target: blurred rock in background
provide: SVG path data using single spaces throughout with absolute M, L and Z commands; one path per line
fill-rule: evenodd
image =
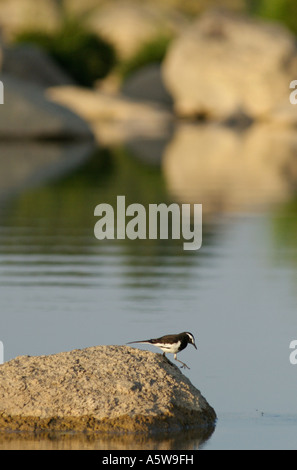
M 2 52 L 3 56 L 2 63 L 2 73 L 9 74 L 14 76 L 37 84 L 45 88 L 58 85 L 74 84 L 74 80 L 47 54 L 37 46 L 24 44 L 26 45 L 18 45 L 14 46 L 10 45 L 2 45 Z
M 297 49 L 294 35 L 281 26 L 234 15 L 216 12 L 204 15 L 194 22 L 170 47 L 163 66 L 163 75 L 165 84 L 173 97 L 177 115 L 190 117 L 201 116 L 206 118 L 224 120 L 242 114 L 256 119 L 266 117 L 281 104 L 288 101 L 288 86 L 297 69 Z
M 208 183 L 218 188 L 218 195 L 222 185 L 229 193 L 219 199 L 225 207 L 232 207 L 232 198 L 251 191 L 259 196 L 259 201 L 270 201 L 289 193 L 297 178 L 291 156 L 296 150 L 294 133 L 297 123 L 297 107 L 289 104 L 290 82 L 297 77 L 296 29 L 291 19 L 297 5 L 291 0 L 278 0 L 274 2 L 247 0 L 233 1 L 197 0 L 84 0 L 0 0 L 0 64 L 5 91 L 5 103 L 0 121 L 0 139 L 92 139 L 94 134 L 96 145 L 112 146 L 123 144 L 135 149 L 138 157 L 147 164 L 160 165 L 164 172 L 171 192 L 180 200 L 186 189 L 199 198 L 198 185 L 205 196 Z M 269 134 L 273 134 L 275 146 L 269 144 Z M 289 177 L 284 168 L 289 168 Z M 264 185 L 260 191 L 260 180 Z
M 11 40 L 15 35 L 17 33 L 26 29 L 37 29 L 48 31 L 54 31 L 61 23 L 60 12 L 55 1 L 49 0 L 1 0 L 0 5 L 0 25 L 3 37 L 7 40 Z

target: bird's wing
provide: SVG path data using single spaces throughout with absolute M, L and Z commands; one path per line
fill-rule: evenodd
M 165 335 L 167 336 L 162 336 L 162 337 L 150 340 L 151 343 L 154 344 L 159 343 L 157 344 L 168 343 L 170 344 L 176 340 L 177 340 L 177 335 Z

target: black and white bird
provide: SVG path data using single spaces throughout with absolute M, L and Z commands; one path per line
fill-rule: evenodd
M 139 341 L 133 341 L 126 344 L 133 344 L 137 343 L 142 344 L 150 344 L 160 348 L 163 352 L 163 356 L 166 357 L 165 353 L 170 353 L 174 354 L 174 359 L 182 364 L 181 368 L 190 368 L 186 364 L 181 361 L 177 359 L 177 353 L 178 353 L 187 347 L 188 344 L 192 344 L 197 350 L 194 337 L 190 332 L 183 332 L 179 334 L 166 335 L 159 338 Z

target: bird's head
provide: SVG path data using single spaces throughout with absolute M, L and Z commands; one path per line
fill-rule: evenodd
M 195 339 L 193 335 L 190 332 L 186 332 L 186 335 L 187 333 L 189 340 L 187 341 L 191 344 L 197 349 L 197 347 L 195 343 Z

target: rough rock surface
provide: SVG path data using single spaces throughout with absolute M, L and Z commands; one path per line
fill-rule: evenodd
M 0 431 L 14 430 L 25 431 L 88 431 L 149 432 L 155 430 L 171 430 L 195 426 L 214 426 L 216 414 L 201 394 L 182 373 L 179 368 L 166 359 L 162 355 L 125 346 L 99 346 L 40 357 L 20 356 L 0 366 Z
M 163 74 L 165 85 L 173 97 L 177 114 L 184 116 L 194 116 L 201 115 L 207 118 L 223 120 L 234 116 L 243 114 L 255 119 L 267 116 L 284 101 L 288 102 L 289 84 L 295 75 L 297 63 L 297 51 L 295 37 L 283 27 L 277 24 L 253 20 L 246 17 L 212 12 L 204 15 L 196 21 L 178 38 L 170 46 L 163 65 Z

